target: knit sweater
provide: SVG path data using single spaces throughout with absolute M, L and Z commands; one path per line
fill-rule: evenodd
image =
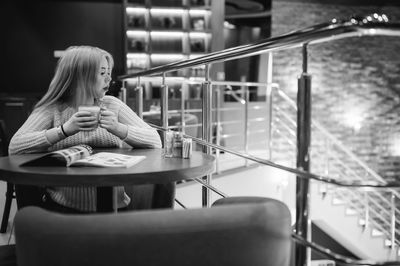
M 128 133 L 126 138 L 122 140 L 101 127 L 89 132 L 79 132 L 60 141 L 54 144 L 50 143 L 46 136 L 46 130 L 62 125 L 78 110 L 65 104 L 59 105 L 55 104 L 45 108 L 39 108 L 35 109 L 22 126 L 15 134 L 10 141 L 9 150 L 9 155 L 50 151 L 57 150 L 79 144 L 86 144 L 96 148 L 111 147 L 109 148 L 121 147 L 127 144 L 132 147 L 155 148 L 161 147 L 161 140 L 156 130 L 151 127 L 141 119 L 125 104 L 117 98 L 110 96 L 105 96 L 102 100 L 102 105 L 117 114 L 118 121 L 128 126 Z M 92 212 L 96 211 L 96 187 L 48 187 L 47 190 L 54 201 L 62 205 L 82 211 L 87 212 Z M 129 197 L 125 193 L 123 187 L 118 187 L 117 191 L 118 207 L 124 207 L 128 205 L 130 201 Z

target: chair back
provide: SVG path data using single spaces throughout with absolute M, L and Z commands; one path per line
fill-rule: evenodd
M 0 119 L 0 156 L 7 156 L 8 154 L 9 138 L 6 133 L 5 124 L 4 120 Z
M 38 100 L 34 97 L 24 97 L 2 96 L 0 98 L 0 117 L 2 126 L 0 131 L 1 151 L 4 156 L 8 155 L 8 148 L 10 140 L 20 127 L 21 127 L 28 117 L 32 110 L 34 105 Z M 18 209 L 28 205 L 37 204 L 32 202 L 41 202 L 42 195 L 38 192 L 38 188 L 32 186 L 16 185 L 15 189 L 17 196 L 17 203 Z M 14 195 L 14 188 L 11 183 L 7 182 L 7 193 L 10 195 Z M 35 201 L 31 200 L 35 197 Z
M 17 213 L 15 221 L 17 260 L 19 266 L 87 265 L 108 266 L 136 265 L 159 266 L 163 265 L 186 266 L 214 266 L 288 266 L 290 258 L 291 228 L 290 213 L 285 204 L 272 199 L 266 199 L 262 202 L 223 205 L 210 208 L 182 210 L 161 210 L 141 211 L 113 214 L 71 215 L 52 213 L 37 207 L 26 207 Z
M 6 136 L 10 139 L 22 125 L 28 117 L 37 99 L 30 99 L 23 97 L 0 97 L 0 117 L 4 122 L 5 126 L 4 128 Z

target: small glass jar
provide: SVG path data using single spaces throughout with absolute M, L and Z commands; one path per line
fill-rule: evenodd
M 173 157 L 173 142 L 174 136 L 173 132 L 169 131 L 165 133 L 164 150 L 164 157 L 169 158 Z
M 183 158 L 182 157 L 182 152 L 183 140 L 183 136 L 181 132 L 174 132 L 173 141 L 172 151 L 173 157 Z

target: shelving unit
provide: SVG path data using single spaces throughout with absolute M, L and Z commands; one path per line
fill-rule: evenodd
M 125 2 L 126 16 L 126 65 L 127 73 L 133 73 L 180 60 L 181 60 L 203 55 L 211 51 L 211 45 L 210 43 L 212 34 L 210 21 L 212 13 L 210 0 L 204 0 L 200 1 L 188 0 L 173 1 L 155 0 L 133 0 Z M 185 72 L 173 73 L 168 75 L 181 76 L 191 76 L 201 74 L 198 69 L 189 73 Z
M 126 73 L 134 73 L 181 60 L 195 58 L 224 48 L 224 38 L 212 38 L 212 36 L 223 36 L 224 0 L 124 0 L 124 8 L 126 39 L 125 38 Z M 192 78 L 204 77 L 204 65 L 196 68 L 181 70 L 176 72 L 166 73 L 166 82 L 169 88 L 169 98 L 172 100 L 181 98 L 185 101 L 200 100 L 200 93 L 199 84 L 189 84 L 181 80 Z M 141 78 L 141 84 L 143 88 L 144 104 L 144 111 L 148 111 L 150 106 L 159 104 L 161 81 L 159 77 Z M 135 110 L 134 99 L 134 90 L 137 80 L 133 79 L 125 84 L 127 91 L 126 100 Z M 170 110 L 183 108 L 179 100 L 170 101 L 170 105 L 174 102 L 176 106 L 169 106 Z M 215 64 L 212 71 L 220 71 L 222 67 Z

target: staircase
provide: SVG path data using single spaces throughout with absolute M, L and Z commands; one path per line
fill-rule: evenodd
M 395 203 L 400 197 L 399 191 L 391 189 L 366 189 L 335 187 L 329 186 L 312 182 L 310 211 L 313 222 L 351 252 L 362 259 L 385 260 L 399 260 L 400 221 L 400 212 Z M 249 104 L 248 118 L 249 142 L 243 146 L 243 105 L 236 104 L 238 110 L 235 111 L 234 104 L 228 102 L 228 115 L 222 114 L 222 121 L 225 137 L 224 142 L 227 147 L 243 151 L 243 147 L 247 146 L 249 150 L 245 152 L 277 162 L 285 161 L 287 166 L 295 164 L 296 144 L 296 103 L 287 96 L 283 91 L 276 87 L 274 103 L 272 107 L 273 112 L 272 123 L 272 132 L 273 136 L 271 154 L 257 154 L 259 150 L 267 146 L 268 141 L 262 138 L 266 131 L 260 128 L 267 127 L 265 117 L 268 107 Z M 312 121 L 311 172 L 341 180 L 359 182 L 377 181 L 384 182 L 383 178 L 359 159 L 338 140 L 316 121 Z M 235 160 L 232 156 L 224 155 L 218 163 L 220 172 L 240 166 L 249 166 L 239 158 Z M 236 183 L 237 175 L 251 176 L 255 169 L 237 168 L 237 172 L 233 171 L 231 181 Z M 276 177 L 271 177 L 274 171 L 266 170 L 268 174 L 263 175 L 266 179 L 270 179 L 276 187 Z M 250 189 L 241 183 L 239 187 L 251 194 Z M 228 184 L 229 174 L 223 174 L 225 186 Z M 295 178 L 289 178 L 290 182 L 294 182 Z M 264 187 L 266 182 L 259 183 Z M 222 185 L 219 190 L 225 191 Z M 242 121 L 238 125 L 237 120 Z M 282 176 L 282 173 L 274 173 Z
M 351 252 L 362 259 L 385 260 L 399 260 L 400 230 L 400 192 L 393 189 L 367 189 L 335 187 L 311 182 L 311 195 L 310 216 L 314 223 Z M 219 110 L 221 119 L 220 124 L 223 130 L 221 143 L 228 148 L 260 157 L 291 167 L 295 166 L 296 150 L 296 103 L 287 96 L 279 87 L 275 87 L 272 109 L 271 126 L 266 117 L 269 111 L 268 107 L 265 103 L 249 102 L 247 112 L 244 105 L 240 103 L 227 103 Z M 295 178 L 282 171 L 266 166 L 254 167 L 253 163 L 229 154 L 221 154 L 217 160 L 217 171 L 213 185 L 230 196 L 239 195 L 256 195 L 253 191 L 258 191 L 258 196 L 265 196 L 280 199 L 287 203 L 295 216 L 293 203 L 282 197 L 282 191 L 287 187 L 294 186 Z M 368 166 L 316 121 L 312 121 L 311 173 L 328 176 L 339 181 L 370 182 L 384 182 L 384 179 Z M 180 191 L 183 203 L 187 206 L 185 198 L 200 195 L 200 186 L 196 184 L 185 184 L 177 192 L 178 200 Z M 269 140 L 265 138 L 270 125 L 273 138 Z M 293 189 L 287 193 L 295 194 Z M 190 203 L 191 207 L 200 205 Z M 197 186 L 196 192 L 191 188 Z M 268 147 L 269 142 L 273 144 Z M 192 197 L 190 201 L 195 201 Z
M 392 189 L 371 189 L 349 188 L 314 183 L 311 187 L 311 219 L 331 236 L 355 254 L 361 258 L 368 258 L 378 260 L 399 260 L 400 228 L 400 216 L 399 203 L 400 195 L 398 190 Z M 380 182 L 384 183 L 384 179 L 367 165 L 316 121 L 312 121 L 311 168 L 312 173 L 328 176 L 339 181 L 368 182 Z M 281 99 L 280 104 L 273 107 L 275 117 L 274 124 L 281 137 L 286 133 L 286 138 L 291 139 L 291 143 L 295 143 L 296 120 L 293 116 L 296 112 L 289 112 L 291 106 L 292 111 L 296 111 L 296 103 L 277 87 L 278 94 Z
M 310 189 L 311 194 L 310 211 L 310 216 L 313 222 L 345 248 L 360 258 L 375 260 L 397 260 L 397 246 L 393 249 L 388 245 L 386 236 L 383 233 L 372 226 L 367 226 L 364 218 L 360 217 L 359 213 L 343 200 L 337 197 L 334 190 L 326 191 L 325 188 L 321 190 L 324 185 L 313 183 Z

